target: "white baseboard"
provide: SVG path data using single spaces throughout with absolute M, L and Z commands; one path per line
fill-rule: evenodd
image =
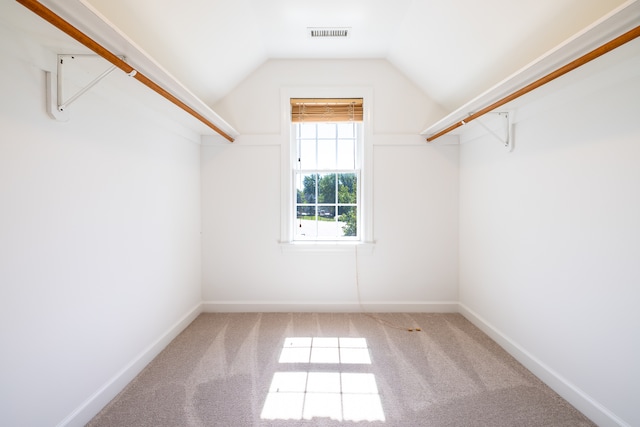
M 440 313 L 458 313 L 458 303 L 451 301 L 434 302 L 418 301 L 364 302 L 360 304 L 356 302 L 321 302 L 261 301 L 204 301 L 203 306 L 203 312 L 322 312 L 339 312 L 346 313 L 369 312 L 417 312 Z
M 459 313 L 489 336 L 542 381 L 600 427 L 631 427 L 610 411 L 523 348 L 465 305 L 459 302 Z
M 58 427 L 84 426 L 126 386 L 155 357 L 202 312 L 374 312 L 400 312 L 445 313 L 458 312 L 489 336 L 534 374 L 599 426 L 604 427 L 630 427 L 629 425 L 523 348 L 465 305 L 461 303 L 451 301 L 435 302 L 405 302 L 401 301 L 385 302 L 366 302 L 361 305 L 353 302 L 289 302 L 239 301 L 204 301 L 192 309 L 99 389 L 75 410 L 59 423 Z
M 202 312 L 202 304 L 199 303 L 166 331 L 166 332 L 144 350 L 111 379 L 101 387 L 70 414 L 57 425 L 59 427 L 67 427 L 84 426 L 122 390 L 130 382 L 181 332 Z

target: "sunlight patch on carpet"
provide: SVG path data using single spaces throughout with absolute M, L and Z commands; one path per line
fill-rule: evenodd
M 293 371 L 275 372 L 261 414 L 261 419 L 280 420 L 310 420 L 314 418 L 328 418 L 339 421 L 386 421 L 374 373 L 349 372 L 350 367 L 371 364 L 371 359 L 365 338 L 310 337 L 286 337 L 278 362 L 285 365 L 295 365 Z M 298 370 L 298 364 L 305 364 L 307 369 Z M 336 365 L 334 370 L 326 365 Z

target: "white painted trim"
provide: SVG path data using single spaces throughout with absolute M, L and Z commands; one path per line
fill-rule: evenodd
M 153 343 L 152 343 L 130 362 L 126 365 L 112 378 L 108 381 L 89 397 L 77 408 L 59 423 L 56 425 L 59 427 L 65 427 L 84 426 L 96 415 L 145 368 L 145 367 L 203 311 L 203 305 L 199 303 L 173 325 Z
M 235 139 L 239 134 L 234 128 L 177 79 L 165 69 L 146 52 L 115 25 L 111 22 L 86 0 L 43 0 L 43 4 L 107 49 L 117 54 L 126 54 L 126 62 L 139 72 L 143 73 L 156 83 L 188 105 Z M 216 132 L 212 129 L 196 120 L 193 120 L 193 131 L 203 134 L 212 134 Z
M 533 82 L 547 74 L 567 64 L 592 50 L 637 26 L 639 21 L 640 2 L 636 0 L 629 0 L 617 8 L 576 34 L 495 85 L 422 131 L 421 135 L 430 136 L 450 125 L 460 121 L 484 107 Z M 467 125 L 452 132 L 456 133 L 462 133 L 467 127 Z M 514 100 L 504 107 L 514 109 Z
M 420 135 L 414 134 L 372 134 L 372 144 L 374 147 L 379 146 L 428 146 L 425 138 Z
M 326 241 L 328 242 L 316 241 L 311 241 L 307 242 L 303 241 L 297 241 L 293 242 L 286 242 L 280 243 L 280 246 L 282 253 L 290 253 L 311 252 L 315 253 L 322 252 L 355 252 L 356 249 L 359 255 L 370 255 L 373 253 L 375 246 L 375 242 L 348 241 L 342 242 Z
M 360 203 L 363 214 L 361 221 L 365 226 L 360 230 L 362 242 L 368 242 L 372 240 L 374 234 L 373 225 L 373 118 L 374 93 L 372 87 L 330 86 L 325 87 L 303 86 L 301 87 L 282 87 L 280 93 L 280 107 L 281 119 L 280 128 L 282 145 L 281 150 L 281 243 L 293 242 L 293 223 L 292 219 L 293 207 L 292 177 L 291 166 L 294 160 L 293 139 L 290 130 L 290 98 L 363 98 L 363 114 L 364 118 L 363 127 L 363 158 L 361 164 L 361 176 Z
M 454 301 L 368 301 L 361 304 L 349 301 L 327 302 L 287 301 L 205 301 L 198 304 L 107 382 L 56 426 L 61 427 L 84 426 L 128 384 L 181 332 L 201 313 L 282 312 L 356 313 L 360 312 L 377 313 L 411 313 L 459 313 L 490 337 L 541 380 L 593 421 L 600 427 L 630 427 L 630 425 L 571 383 L 465 305 Z
M 305 301 L 204 301 L 203 306 L 203 312 L 215 313 L 219 312 L 223 313 L 252 312 L 312 312 L 335 313 L 354 313 L 363 312 L 372 313 L 393 312 L 408 313 L 412 312 L 419 313 L 458 313 L 458 303 L 453 301 L 364 301 L 361 305 L 356 301 L 309 302 Z
M 281 146 L 283 137 L 279 134 L 266 134 L 262 135 L 256 134 L 242 134 L 237 136 L 233 144 L 230 144 L 224 137 L 217 135 L 202 135 L 201 142 L 203 146 L 223 146 L 228 147 L 259 146 Z
M 530 353 L 516 342 L 504 334 L 464 304 L 459 302 L 459 313 L 494 340 L 504 349 L 542 381 L 600 427 L 629 427 L 631 426 L 584 392 L 543 362 Z

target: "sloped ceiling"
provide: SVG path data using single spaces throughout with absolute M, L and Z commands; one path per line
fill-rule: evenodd
M 166 69 L 210 105 L 214 104 L 269 58 L 366 58 L 387 59 L 436 102 L 449 110 L 453 110 L 532 61 L 625 2 L 620 0 L 292 0 L 86 0 L 80 0 L 104 16 L 147 52 Z M 307 27 L 350 27 L 350 37 L 342 40 L 308 38 Z

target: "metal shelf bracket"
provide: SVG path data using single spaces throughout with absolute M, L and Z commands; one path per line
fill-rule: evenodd
M 69 116 L 68 107 L 79 98 L 117 68 L 114 64 L 100 74 L 93 80 L 73 95 L 66 100 L 63 99 L 63 79 L 64 67 L 76 60 L 87 57 L 96 58 L 100 55 L 84 54 L 73 55 L 65 54 L 59 54 L 57 60 L 57 73 L 46 72 L 47 113 L 54 119 L 61 121 L 69 121 Z
M 501 122 L 502 132 L 502 136 L 495 131 L 490 128 L 484 123 L 480 119 L 476 119 L 476 122 L 490 134 L 499 141 L 503 144 L 504 148 L 507 152 L 513 151 L 514 145 L 512 115 L 508 112 L 493 112 L 488 114 L 495 114 L 500 118 Z

